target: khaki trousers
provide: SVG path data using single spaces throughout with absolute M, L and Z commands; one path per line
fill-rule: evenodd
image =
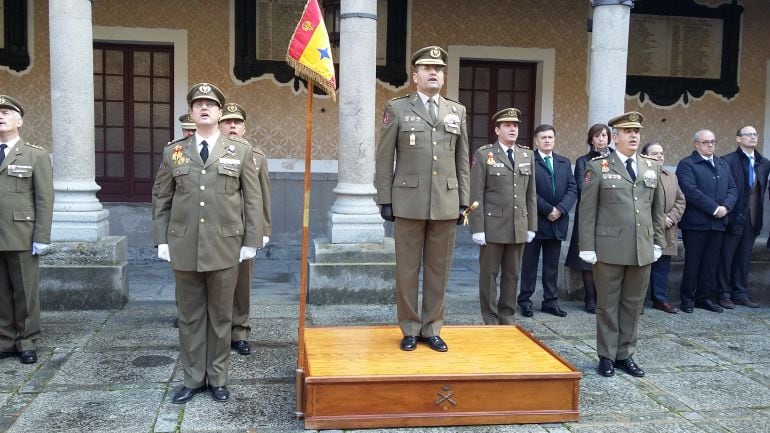
M 404 335 L 428 337 L 439 335 L 444 318 L 445 306 L 445 293 L 452 261 L 455 240 L 456 220 L 416 220 L 396 217 L 394 226 L 396 261 L 396 298 L 398 323 Z M 418 312 L 419 273 L 422 264 L 423 272 L 422 303 L 421 316 Z
M 231 323 L 233 307 L 233 297 L 238 271 L 238 265 L 226 269 L 208 272 L 175 271 L 176 292 L 179 314 L 180 356 L 184 372 L 184 384 L 189 388 L 198 388 L 205 385 L 214 386 L 226 386 L 230 354 Z
M 515 324 L 514 315 L 517 302 L 516 290 L 519 279 L 521 263 L 525 243 L 489 243 L 480 247 L 479 258 L 479 296 L 481 312 L 484 323 L 488 325 L 509 324 Z M 499 301 L 497 294 L 497 276 L 501 270 Z
M 644 299 L 649 283 L 651 265 L 640 266 L 630 265 L 614 265 L 598 262 L 592 266 L 597 295 L 597 347 L 598 355 L 613 360 L 623 360 L 633 355 L 636 348 L 639 318 L 643 308 Z
M 39 257 L 32 255 L 30 250 L 25 251 L 0 251 L 0 352 L 8 352 L 32 350 L 36 349 L 35 343 L 40 335 L 40 304 L 38 283 Z
M 233 302 L 232 325 L 231 340 L 236 341 L 243 340 L 248 341 L 251 332 L 250 321 L 250 293 L 255 259 L 251 259 L 242 261 L 238 267 L 238 275 L 234 295 Z

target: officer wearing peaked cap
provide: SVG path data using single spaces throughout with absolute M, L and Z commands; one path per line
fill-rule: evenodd
M 516 305 L 516 292 L 525 242 L 534 238 L 538 222 L 533 151 L 516 145 L 521 112 L 516 108 L 506 108 L 493 115 L 498 142 L 477 148 L 472 161 L 471 174 L 471 202 L 478 202 L 479 206 L 469 217 L 473 242 L 480 246 L 479 257 L 479 298 L 482 318 L 486 325 L 513 325 Z M 496 283 L 497 274 L 501 272 L 499 296 Z
M 644 376 L 644 372 L 631 358 L 636 350 L 638 323 L 649 281 L 651 264 L 659 258 L 665 245 L 664 230 L 665 222 L 663 190 L 659 181 L 660 165 L 656 160 L 636 154 L 641 138 L 640 131 L 644 118 L 639 112 L 629 112 L 609 120 L 609 125 L 612 129 L 612 140 L 616 145 L 616 152 L 595 158 L 586 165 L 579 209 L 580 258 L 592 264 L 597 294 L 597 349 L 599 357 L 598 373 L 606 377 L 614 375 L 614 369 L 618 368 L 635 377 Z
M 185 113 L 179 117 L 179 120 L 182 131 L 184 137 L 187 137 L 195 133 L 196 126 L 190 113 Z
M 173 396 L 172 403 L 184 403 L 208 385 L 215 401 L 229 400 L 229 391 L 226 386 L 229 361 L 233 296 L 237 279 L 239 262 L 253 258 L 261 244 L 261 193 L 257 171 L 248 145 L 220 134 L 218 124 L 224 102 L 223 92 L 210 83 L 198 83 L 191 88 L 187 96 L 196 130 L 194 135 L 170 144 L 164 149 L 162 166 L 158 172 L 153 196 L 154 228 L 159 257 L 170 262 L 174 271 L 179 318 L 180 353 L 184 374 L 184 384 Z
M 469 205 L 469 183 L 468 144 L 465 107 L 457 102 L 444 99 L 439 92 L 443 86 L 447 52 L 436 45 L 419 49 L 412 57 L 412 79 L 418 91 L 413 95 L 394 99 L 388 102 L 382 122 L 380 138 L 376 151 L 375 184 L 382 217 L 395 223 L 397 317 L 403 336 L 400 348 L 406 351 L 415 350 L 418 339 L 424 342 L 436 351 L 447 351 L 447 345 L 439 335 L 444 318 L 444 298 L 454 246 L 456 225 L 462 223 L 461 213 Z M 421 309 L 418 301 L 418 275 L 422 263 L 424 271 Z M 394 172 L 394 159 L 397 167 Z
M 7 95 L 0 95 L 0 122 L 4 125 L 0 129 L 0 192 L 0 204 L 4 217 L 0 222 L 0 309 L 0 356 L 17 355 L 23 364 L 37 363 L 36 342 L 40 335 L 40 306 L 38 280 L 39 272 L 39 256 L 47 252 L 51 239 L 52 210 L 54 198 L 51 160 L 46 150 L 23 141 L 19 135 L 24 109 L 19 101 Z
M 248 340 L 251 332 L 250 321 L 250 294 L 255 258 L 242 261 L 239 267 L 238 276 L 234 296 L 232 319 L 231 346 L 235 351 L 242 355 L 248 355 L 252 352 Z M 267 157 L 261 146 L 250 144 L 252 151 L 252 158 L 259 174 L 259 186 L 261 190 L 260 208 L 262 209 L 262 217 L 260 234 L 262 238 L 263 246 L 267 245 L 271 231 L 271 218 L 270 187 Z M 244 138 L 245 132 L 246 111 L 240 104 L 229 102 L 224 105 L 223 115 L 220 119 L 219 126 L 221 133 L 248 143 Z

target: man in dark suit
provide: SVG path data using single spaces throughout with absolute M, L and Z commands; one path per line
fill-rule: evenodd
M 50 246 L 54 196 L 52 166 L 48 151 L 38 146 L 23 141 L 19 134 L 23 121 L 24 110 L 21 103 L 12 97 L 0 94 L 0 192 L 0 207 L 2 218 L 0 222 L 0 358 L 17 356 L 22 364 L 31 364 L 37 362 L 36 343 L 40 336 L 40 300 L 38 283 L 39 271 L 39 256 L 47 253 Z
M 525 147 L 515 145 L 518 134 L 520 110 L 513 108 L 507 108 L 497 112 L 493 118 L 498 139 L 496 143 L 480 147 L 474 154 L 471 170 L 471 200 L 479 204 L 477 210 L 469 216 L 473 242 L 480 246 L 479 257 L 479 298 L 482 317 L 486 325 L 513 325 L 516 305 L 516 292 L 525 242 L 531 242 L 537 229 L 536 198 L 533 158 L 533 152 Z M 497 295 L 497 276 L 501 272 L 499 299 Z
M 159 258 L 169 261 L 174 271 L 179 316 L 180 356 L 184 373 L 184 384 L 173 396 L 172 403 L 179 404 L 186 402 L 208 385 L 215 401 L 228 401 L 230 393 L 226 386 L 230 356 L 231 328 L 234 292 L 238 275 L 238 263 L 255 257 L 257 248 L 262 246 L 261 229 L 261 192 L 256 164 L 250 145 L 220 134 L 218 126 L 225 98 L 220 90 L 208 83 L 198 83 L 188 91 L 187 98 L 196 126 L 196 133 L 189 137 L 172 142 L 165 149 L 153 192 L 153 219 Z
M 553 152 L 555 144 L 555 130 L 552 125 L 544 124 L 534 129 L 534 143 L 537 150 L 534 152 L 538 223 L 534 240 L 525 246 L 523 255 L 520 291 L 517 301 L 523 316 L 530 317 L 534 314 L 531 298 L 535 291 L 538 263 L 542 249 L 542 278 L 543 292 L 542 311 L 560 317 L 568 315 L 558 305 L 557 283 L 561 242 L 567 238 L 569 222 L 569 212 L 577 201 L 577 188 L 569 159 Z
M 607 122 L 613 129 L 613 141 L 616 145 L 616 152 L 595 158 L 587 164 L 584 176 L 580 208 L 580 258 L 592 264 L 597 292 L 597 349 L 599 357 L 598 374 L 607 377 L 613 376 L 616 367 L 637 378 L 645 374 L 632 358 L 636 348 L 639 318 L 644 305 L 644 299 L 649 282 L 651 264 L 660 258 L 665 241 L 664 234 L 665 221 L 663 193 L 660 181 L 660 165 L 656 160 L 636 153 L 640 142 L 643 117 L 639 112 L 628 112 Z
M 759 304 L 750 299 L 747 292 L 749 267 L 754 243 L 763 226 L 763 199 L 767 189 L 768 176 L 770 172 L 770 161 L 762 156 L 756 149 L 758 138 L 757 130 L 753 126 L 747 125 L 738 129 L 736 139 L 739 149 L 722 157 L 729 167 L 736 185 L 737 196 L 734 208 L 727 216 L 727 224 L 717 272 L 718 276 L 719 305 L 728 309 L 734 309 L 736 304 L 758 309 Z
M 449 349 L 439 334 L 444 320 L 445 294 L 454 248 L 456 224 L 462 224 L 464 218 L 462 214 L 469 204 L 469 155 L 465 106 L 443 97 L 439 93 L 443 85 L 448 54 L 441 47 L 431 46 L 418 50 L 412 57 L 412 78 L 417 90 L 415 94 L 392 99 L 386 105 L 375 160 L 375 186 L 383 220 L 395 221 L 394 228 L 396 264 L 396 289 L 397 317 L 403 336 L 400 347 L 404 351 L 415 350 L 418 338 L 433 350 L 444 352 Z M 418 301 L 419 285 L 418 278 L 421 266 L 423 270 L 422 308 Z
M 728 219 L 726 217 L 736 204 L 737 192 L 734 180 L 727 162 L 714 155 L 716 141 L 714 133 L 708 130 L 700 130 L 693 137 L 695 149 L 691 155 L 681 160 L 677 166 L 676 173 L 680 187 L 685 196 L 686 206 L 684 214 L 679 224 L 682 234 L 685 251 L 685 259 L 680 290 L 681 305 L 680 310 L 686 313 L 692 313 L 695 307 L 718 313 L 724 311 L 712 298 L 717 299 L 717 271 L 719 256 Z

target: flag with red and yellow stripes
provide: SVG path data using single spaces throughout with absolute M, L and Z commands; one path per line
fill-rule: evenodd
M 322 88 L 335 100 L 337 86 L 331 49 L 327 30 L 317 0 L 308 0 L 301 18 L 296 28 L 289 45 L 286 58 L 287 63 L 294 69 L 296 74 L 306 79 L 314 81 Z

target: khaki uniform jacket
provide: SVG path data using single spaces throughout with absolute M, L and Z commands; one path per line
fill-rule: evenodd
M 595 251 L 599 262 L 617 265 L 632 265 L 643 266 L 653 262 L 653 245 L 666 246 L 664 237 L 665 217 L 663 210 L 664 199 L 660 179 L 660 165 L 657 161 L 637 154 L 637 180 L 633 182 L 616 152 L 604 157 L 598 157 L 590 161 L 586 166 L 579 210 L 580 238 L 580 250 L 585 251 Z
M 28 251 L 32 249 L 32 242 L 50 244 L 54 196 L 51 158 L 48 152 L 43 148 L 26 143 L 19 139 L 0 165 L 0 211 L 2 215 L 2 225 L 0 225 L 0 251 Z
M 240 141 L 220 135 L 205 164 L 200 160 L 194 135 L 181 140 L 173 142 L 164 149 L 162 166 L 158 173 L 153 195 L 153 214 L 156 244 L 169 244 L 171 264 L 176 271 L 207 272 L 229 268 L 238 265 L 240 246 L 262 247 L 261 231 L 262 201 L 258 175 L 251 147 Z
M 485 232 L 486 241 L 494 243 L 526 243 L 527 231 L 537 232 L 537 200 L 533 151 L 519 146 L 514 146 L 514 159 L 515 167 L 511 166 L 510 161 L 498 143 L 480 147 L 474 154 L 471 170 L 471 202 L 477 201 L 480 205 L 469 217 L 471 233 Z
M 663 188 L 664 198 L 664 210 L 665 216 L 669 217 L 675 223 L 670 227 L 664 229 L 665 237 L 667 245 L 663 249 L 662 254 L 674 256 L 678 255 L 678 249 L 677 232 L 678 228 L 677 224 L 684 213 L 686 203 L 684 195 L 679 186 L 677 178 L 675 174 L 667 169 L 661 167 L 660 178 L 660 182 Z
M 419 95 L 415 94 L 390 100 L 384 114 L 379 143 L 376 150 L 375 183 L 378 204 L 392 204 L 395 217 L 424 220 L 446 220 L 458 218 L 459 205 L 469 205 L 469 156 L 465 106 L 439 96 L 437 122 L 433 124 Z
M 270 188 L 268 165 L 268 159 L 261 147 L 252 144 L 252 155 L 254 163 L 257 168 L 261 193 L 261 202 L 259 205 L 262 209 L 262 216 L 260 236 L 271 236 L 272 232 L 272 226 Z

